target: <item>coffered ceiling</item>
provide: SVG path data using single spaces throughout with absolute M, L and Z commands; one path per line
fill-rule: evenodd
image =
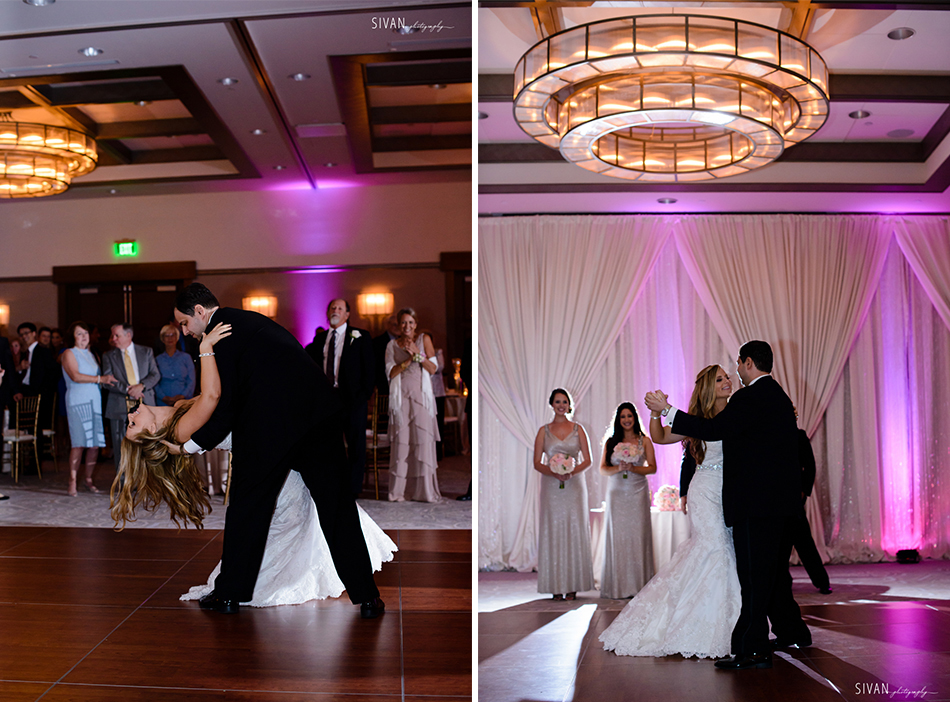
M 950 4 L 930 2 L 890 3 L 836 1 L 762 2 L 498 2 L 483 0 L 479 8 L 479 211 L 484 214 L 548 212 L 789 211 L 950 212 L 950 26 Z M 623 16 L 665 13 L 714 15 L 760 23 L 799 36 L 821 54 L 830 71 L 830 118 L 810 140 L 788 148 L 774 164 L 739 176 L 698 183 L 635 183 L 592 173 L 564 161 L 559 152 L 536 142 L 516 125 L 512 112 L 513 70 L 517 61 L 530 47 L 548 34 L 593 21 Z M 891 40 L 887 34 L 897 28 L 913 28 L 911 38 Z
M 471 179 L 472 25 L 471 5 L 422 0 L 416 2 L 349 0 L 60 0 L 43 8 L 12 1 L 0 3 L 0 114 L 1 119 L 78 127 L 95 136 L 100 156 L 97 170 L 76 180 L 63 198 L 236 189 L 306 189 L 370 183 L 416 183 Z

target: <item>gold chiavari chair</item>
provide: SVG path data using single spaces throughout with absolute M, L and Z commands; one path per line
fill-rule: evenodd
M 388 435 L 389 414 L 388 409 L 388 395 L 382 395 L 375 393 L 370 402 L 372 409 L 370 416 L 370 426 L 367 430 L 367 454 L 372 466 L 375 484 L 375 494 L 377 501 L 379 498 L 379 468 L 388 469 L 390 454 L 390 443 Z
M 14 481 L 18 482 L 21 465 L 25 466 L 28 447 L 32 444 L 34 457 L 36 462 L 38 475 L 42 480 L 40 457 L 37 439 L 37 434 L 39 415 L 39 396 L 22 397 L 24 398 L 15 403 L 12 427 L 3 433 L 3 442 L 11 444 L 13 456 L 13 473 Z

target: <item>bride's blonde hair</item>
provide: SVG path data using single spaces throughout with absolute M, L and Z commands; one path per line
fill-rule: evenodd
M 710 418 L 715 416 L 716 389 L 716 377 L 721 366 L 717 363 L 706 367 L 697 374 L 694 388 L 689 405 L 688 413 L 699 417 Z M 704 441 L 696 438 L 685 438 L 682 443 L 685 449 L 689 450 L 698 465 L 702 463 L 705 457 L 706 446 Z
M 163 502 L 169 507 L 172 519 L 179 528 L 188 526 L 189 520 L 198 529 L 203 528 L 203 517 L 212 510 L 203 482 L 192 456 L 185 454 L 172 454 L 164 441 L 177 443 L 174 438 L 178 422 L 196 401 L 190 400 L 177 407 L 170 420 L 155 432 L 142 431 L 134 442 L 123 437 L 119 471 L 110 490 L 110 507 L 116 530 L 121 531 L 127 522 L 135 521 L 135 509 L 141 505 L 146 511 L 153 511 Z

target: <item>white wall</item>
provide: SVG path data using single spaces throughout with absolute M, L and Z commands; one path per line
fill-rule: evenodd
M 469 182 L 348 187 L 318 190 L 204 193 L 64 200 L 48 199 L 0 202 L 0 277 L 48 276 L 57 265 L 91 265 L 117 262 L 112 252 L 115 239 L 132 238 L 140 242 L 139 263 L 195 259 L 199 269 L 246 268 L 289 266 L 382 264 L 438 261 L 440 252 L 471 250 L 471 186 Z

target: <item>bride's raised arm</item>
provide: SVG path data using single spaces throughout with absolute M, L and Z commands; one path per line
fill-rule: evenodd
M 217 342 L 231 334 L 231 324 L 218 323 L 210 332 L 203 334 L 199 347 L 199 361 L 201 365 L 201 378 L 200 393 L 191 407 L 180 419 L 175 429 L 175 440 L 180 445 L 189 440 L 193 434 L 209 420 L 215 409 L 221 396 L 221 382 L 214 356 L 213 347 Z

